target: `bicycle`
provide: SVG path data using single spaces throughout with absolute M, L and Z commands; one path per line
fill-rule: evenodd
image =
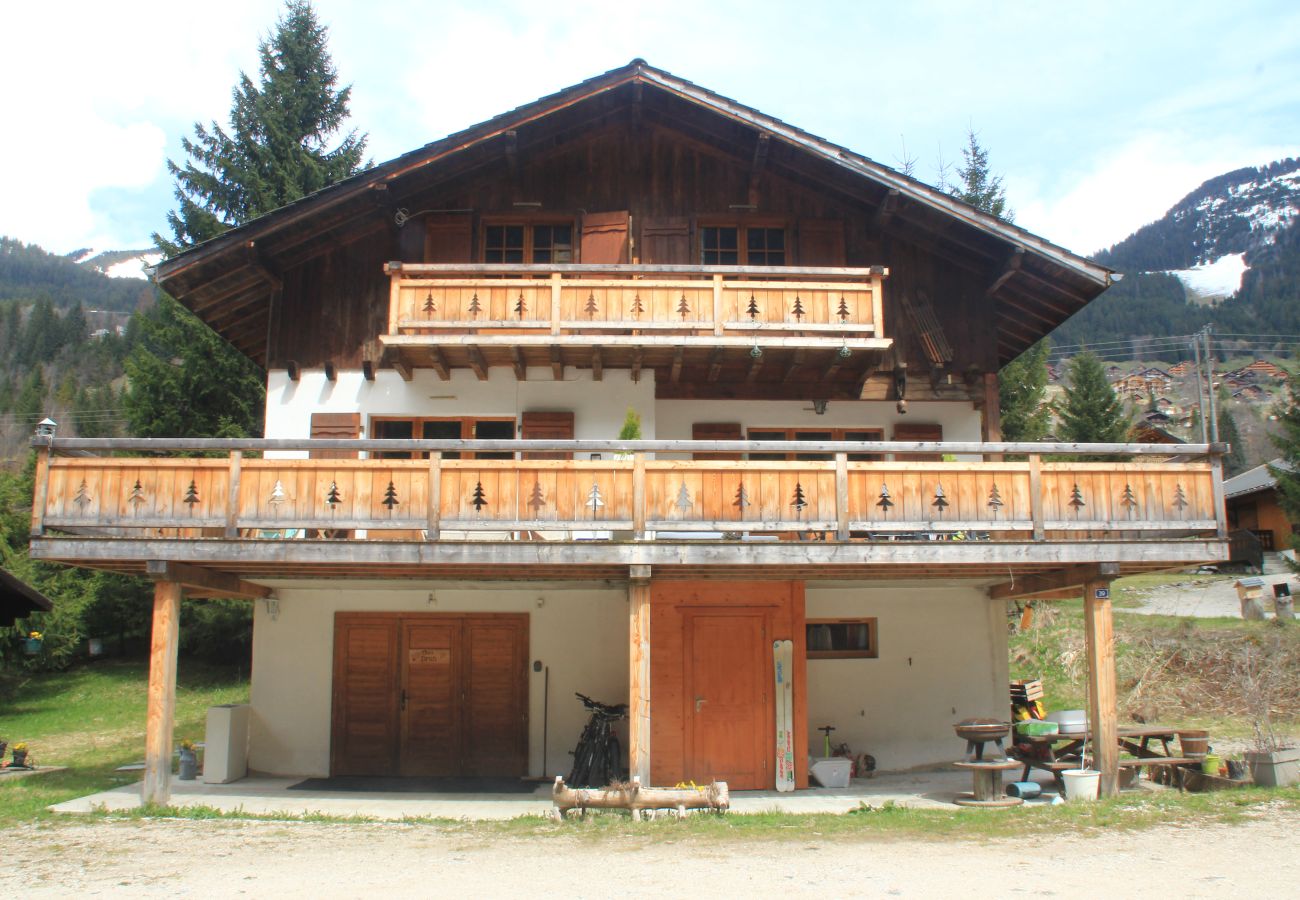
M 627 716 L 627 704 L 607 705 L 579 693 L 574 694 L 592 713 L 573 753 L 574 759 L 573 768 L 565 782 L 572 787 L 603 787 L 623 777 L 621 746 L 617 735 L 612 728 L 613 723 Z

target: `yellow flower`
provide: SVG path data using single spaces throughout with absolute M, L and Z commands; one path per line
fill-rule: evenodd
M 41 640 L 43 637 L 42 633 L 38 631 L 32 631 L 28 634 L 30 638 L 36 640 Z
M 28 751 L 28 746 L 26 742 L 20 742 L 13 745 L 11 749 L 14 752 L 18 752 L 20 753 Z

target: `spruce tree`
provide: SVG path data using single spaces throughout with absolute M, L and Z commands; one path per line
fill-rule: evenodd
M 1059 419 L 1058 436 L 1061 441 L 1073 443 L 1116 443 L 1126 441 L 1131 424 L 1120 400 L 1108 382 L 1101 362 L 1093 353 L 1083 353 L 1071 359 L 1068 368 L 1068 385 L 1063 402 L 1058 403 L 1056 410 Z
M 1220 399 L 1217 415 L 1219 441 L 1229 444 L 1230 449 L 1223 459 L 1225 478 L 1239 474 L 1247 469 L 1245 449 L 1241 435 L 1229 407 L 1230 400 Z
M 1050 428 L 1050 408 L 1045 401 L 1048 379 L 1047 361 L 1051 343 L 1046 338 L 1035 344 L 1018 357 L 1007 364 L 999 374 L 999 397 L 1003 440 L 1009 441 L 1040 441 L 1046 436 Z
M 259 82 L 242 73 L 234 90 L 228 131 L 216 123 L 194 125 L 194 137 L 182 140 L 187 159 L 182 165 L 170 160 L 167 165 L 176 180 L 177 209 L 167 215 L 173 238 L 154 237 L 168 256 L 334 183 L 360 170 L 367 138 L 353 130 L 342 132 L 349 115 L 350 86 L 339 87 L 337 73 L 326 46 L 328 32 L 307 0 L 289 0 L 273 34 L 259 44 Z
M 1007 206 L 1002 177 L 993 175 L 990 169 L 988 151 L 981 146 L 973 128 L 968 128 L 968 144 L 962 150 L 963 164 L 957 168 L 958 183 L 949 188 L 949 194 L 985 212 L 1012 222 L 1014 214 Z
M 1298 375 L 1293 372 L 1288 380 L 1286 403 L 1279 403 L 1275 409 L 1280 432 L 1270 438 L 1279 452 L 1279 465 L 1269 465 L 1269 471 L 1276 482 L 1279 504 L 1293 528 L 1300 523 L 1300 389 L 1297 385 Z M 1290 536 L 1291 547 L 1300 550 L 1300 534 L 1294 533 Z M 1300 566 L 1291 562 L 1292 571 L 1300 571 Z

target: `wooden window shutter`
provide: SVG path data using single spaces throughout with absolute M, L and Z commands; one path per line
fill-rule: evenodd
M 572 440 L 574 436 L 574 413 L 570 411 L 558 412 L 524 412 L 521 417 L 521 440 Z M 557 452 L 529 452 L 523 454 L 523 459 L 572 459 L 572 454 Z
M 928 442 L 939 441 L 943 439 L 942 426 L 935 424 L 905 423 L 894 424 L 892 440 L 897 441 L 924 441 Z M 897 453 L 894 458 L 899 461 L 937 461 L 942 459 L 942 454 L 912 453 Z
M 314 440 L 321 439 L 356 439 L 360 437 L 361 429 L 361 417 L 359 413 L 313 413 L 310 422 L 310 438 Z M 355 451 L 321 450 L 312 450 L 309 455 L 312 459 L 355 459 L 359 454 Z
M 587 213 L 582 219 L 580 242 L 580 262 L 587 264 L 628 264 L 629 213 L 625 211 L 613 212 Z
M 846 266 L 845 241 L 843 223 L 838 220 L 805 219 L 798 222 L 798 236 L 799 264 L 805 266 Z
M 700 441 L 720 441 L 743 440 L 743 431 L 740 423 L 694 423 L 692 427 L 692 439 Z M 694 460 L 740 460 L 742 455 L 738 453 L 695 453 Z
M 685 217 L 659 217 L 642 219 L 640 253 L 641 263 L 662 265 L 673 264 L 689 265 L 694 262 L 691 251 L 690 230 L 690 220 Z
M 472 214 L 453 214 L 431 215 L 424 218 L 425 239 L 424 244 L 424 261 L 430 263 L 468 263 L 473 261 L 472 250 Z

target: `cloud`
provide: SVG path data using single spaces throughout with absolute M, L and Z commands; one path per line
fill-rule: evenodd
M 1295 146 L 1244 144 L 1228 139 L 1189 138 L 1176 132 L 1144 133 L 1067 171 L 1049 175 L 1007 175 L 1007 192 L 1016 211 L 1017 224 L 1075 251 L 1089 254 L 1121 241 L 1142 226 L 1158 219 L 1171 207 L 1207 179 L 1240 167 L 1261 165 L 1297 152 Z

